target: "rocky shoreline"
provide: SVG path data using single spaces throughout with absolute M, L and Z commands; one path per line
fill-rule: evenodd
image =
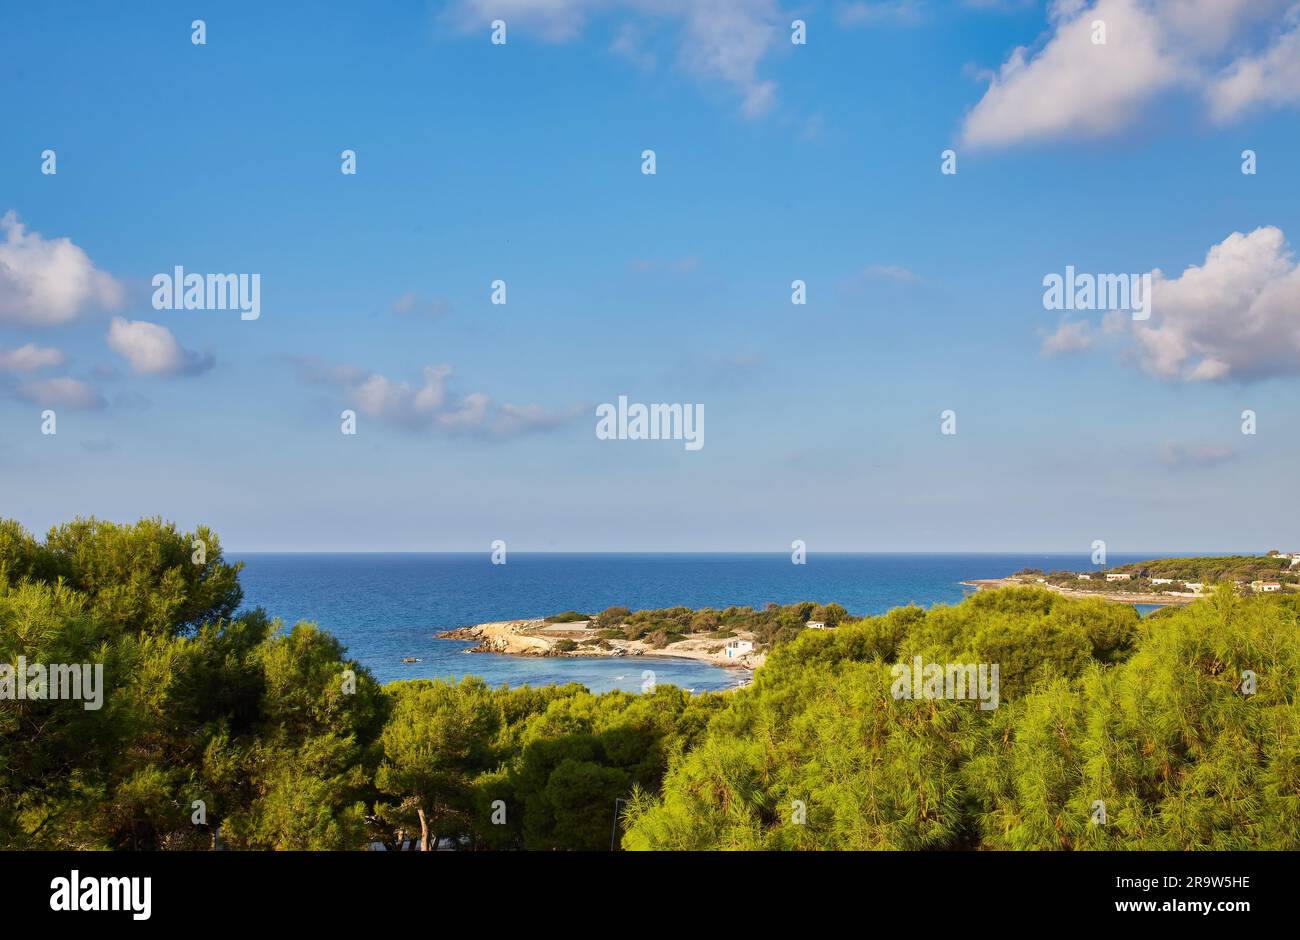
M 725 650 L 728 639 L 754 640 L 750 634 L 740 630 L 729 639 L 692 636 L 658 649 L 645 641 L 600 637 L 591 621 L 586 620 L 569 623 L 551 623 L 541 618 L 526 618 L 474 625 L 436 633 L 437 638 L 475 642 L 475 646 L 465 652 L 544 657 L 557 656 L 588 658 L 635 656 L 654 656 L 696 660 L 720 667 L 749 671 L 760 667 L 767 656 L 765 652 L 752 650 L 736 657 L 727 657 Z

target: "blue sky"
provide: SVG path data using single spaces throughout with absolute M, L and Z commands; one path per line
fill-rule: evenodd
M 1112 552 L 1299 549 L 1300 279 L 1290 245 L 1300 237 L 1300 10 L 1286 0 L 889 3 L 470 0 L 449 4 L 9 4 L 0 16 L 1 138 L 0 259 L 0 512 L 38 530 L 80 514 L 124 520 L 150 514 L 214 527 L 230 550 L 485 550 L 497 538 L 516 550 L 786 550 L 795 538 L 816 550 L 1081 551 L 1103 538 Z M 1160 272 L 1151 324 L 1108 313 L 1045 311 L 1042 279 L 1071 265 L 1086 272 Z M 597 439 L 595 407 L 623 395 L 634 401 L 704 404 L 706 444 Z M 261 274 L 261 312 L 153 309 L 151 279 L 178 264 L 193 272 Z M 1081 41 L 1098 18 L 1108 26 L 1105 45 Z M 340 434 L 340 411 L 358 411 L 358 434 Z M 792 280 L 807 282 L 808 304 L 790 303 Z M 807 44 L 790 43 L 791 20 L 806 21 Z M 495 278 L 507 281 L 508 303 L 489 303 Z M 1242 410 L 1257 412 L 1258 434 L 1241 434 Z M 491 44 L 490 22 L 505 19 L 508 42 Z M 340 173 L 342 150 L 357 152 L 357 174 Z M 939 433 L 944 409 L 957 412 L 957 434 Z M 57 435 L 40 433 L 44 409 L 56 410 Z M 957 173 L 940 173 L 941 152 L 956 150 Z M 192 19 L 205 19 L 206 45 L 191 43 Z M 56 150 L 57 174 L 41 173 L 44 150 Z M 656 151 L 657 173 L 640 172 L 645 148 Z M 1241 173 L 1244 149 L 1256 151 L 1257 173 Z

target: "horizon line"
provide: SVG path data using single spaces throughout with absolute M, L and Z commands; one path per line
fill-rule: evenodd
M 267 549 L 238 550 L 222 547 L 223 556 L 284 554 L 307 555 L 492 555 L 492 549 L 350 549 L 328 550 Z M 964 549 L 932 550 L 869 550 L 848 549 L 807 551 L 807 555 L 1034 555 L 1055 556 L 1091 555 L 1090 549 L 1067 550 L 1051 549 L 968 550 Z M 788 556 L 791 551 L 731 550 L 726 549 L 694 550 L 657 549 L 653 550 L 622 549 L 612 550 L 595 549 L 581 550 L 509 549 L 511 555 L 679 555 L 713 556 L 720 555 Z M 1116 556 L 1144 555 L 1205 556 L 1253 555 L 1266 558 L 1268 549 L 1262 552 L 1238 550 L 1181 550 L 1152 549 L 1148 550 L 1129 550 L 1107 553 Z

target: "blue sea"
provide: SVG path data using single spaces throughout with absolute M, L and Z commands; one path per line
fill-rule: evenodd
M 653 669 L 656 682 L 699 691 L 733 688 L 742 674 L 692 661 L 660 657 L 631 659 L 538 658 L 466 653 L 473 643 L 435 638 L 436 632 L 486 622 L 544 616 L 572 609 L 591 614 L 615 604 L 631 608 L 761 606 L 769 603 L 838 602 L 855 615 L 879 614 L 899 605 L 953 604 L 974 589 L 961 586 L 962 580 L 1003 577 L 1023 568 L 1089 570 L 1088 554 L 809 554 L 806 565 L 792 565 L 789 554 L 510 554 L 505 565 L 493 565 L 485 553 L 303 554 L 252 553 L 229 556 L 246 564 L 241 576 L 246 608 L 260 607 L 289 625 L 305 619 L 332 633 L 382 682 L 408 678 L 455 678 L 476 674 L 492 684 L 531 685 L 578 682 L 597 692 L 613 689 L 640 690 L 643 669 Z M 1112 566 L 1154 557 L 1149 555 L 1110 556 Z M 403 657 L 420 657 L 421 663 L 403 664 Z

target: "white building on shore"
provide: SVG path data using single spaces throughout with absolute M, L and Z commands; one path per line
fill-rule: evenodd
M 726 658 L 731 659 L 739 658 L 752 651 L 754 647 L 753 642 L 749 640 L 737 639 L 732 639 L 727 642 L 724 649 Z

